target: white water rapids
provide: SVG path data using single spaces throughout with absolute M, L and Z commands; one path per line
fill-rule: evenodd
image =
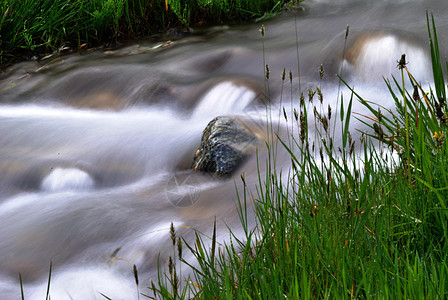
M 151 280 L 156 280 L 158 260 L 163 267 L 173 251 L 169 233 L 170 223 L 174 223 L 178 235 L 194 242 L 194 229 L 210 236 L 216 216 L 220 242 L 228 239 L 227 224 L 237 234 L 242 230 L 236 207 L 235 184 L 242 191 L 240 175 L 244 171 L 247 184 L 254 191 L 258 180 L 256 158 L 252 157 L 231 179 L 221 180 L 191 171 L 191 164 L 203 130 L 210 120 L 219 115 L 238 115 L 263 124 L 265 117 L 264 91 L 269 90 L 273 118 L 281 120 L 283 129 L 291 124 L 284 121 L 280 103 L 289 111 L 291 104 L 298 106 L 298 86 L 296 24 L 299 41 L 300 85 L 306 95 L 308 89 L 321 85 L 324 95 L 323 110 L 330 103 L 336 111 L 339 85 L 335 74 L 339 72 L 362 97 L 392 108 L 394 104 L 381 77 L 399 76 L 397 61 L 405 52 L 410 72 L 424 85 L 432 81 L 426 23 L 425 9 L 434 10 L 443 58 L 448 44 L 448 7 L 445 0 L 361 1 L 305 1 L 306 10 L 283 14 L 265 23 L 266 33 L 263 41 L 258 30 L 261 24 L 196 29 L 193 34 L 157 47 L 173 37 L 162 36 L 116 50 L 69 55 L 35 62 L 25 62 L 8 67 L 0 76 L 0 299 L 20 299 L 19 272 L 23 278 L 25 299 L 45 299 L 50 262 L 53 266 L 50 293 L 52 299 L 103 299 L 101 293 L 113 299 L 137 299 L 137 292 L 132 271 L 134 263 L 140 272 L 140 293 L 152 295 L 148 288 Z M 293 89 L 289 84 L 288 74 L 282 91 L 282 68 L 293 71 Z M 270 70 L 269 86 L 265 88 L 263 54 Z M 366 126 L 353 118 L 352 127 L 354 136 Z M 352 111 L 365 114 L 365 109 L 356 101 Z M 318 68 L 322 63 L 325 69 L 323 81 L 319 79 Z M 348 23 L 351 29 L 344 50 L 344 35 Z M 288 160 L 280 155 L 279 161 L 286 169 Z M 342 87 L 346 104 L 350 96 L 346 88 Z M 186 260 L 193 260 L 185 249 Z M 265 150 L 259 148 L 261 160 Z

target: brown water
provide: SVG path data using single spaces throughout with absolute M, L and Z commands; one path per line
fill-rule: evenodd
M 221 180 L 194 173 L 189 169 L 203 130 L 209 121 L 219 115 L 240 115 L 262 125 L 266 121 L 264 99 L 264 58 L 270 69 L 269 92 L 274 122 L 279 121 L 280 99 L 290 108 L 290 98 L 297 104 L 299 82 L 298 78 L 296 28 L 299 46 L 301 88 L 322 86 L 326 103 L 336 106 L 338 86 L 337 73 L 341 74 L 363 96 L 389 107 L 393 105 L 381 77 L 399 76 L 396 64 L 402 53 L 406 53 L 409 68 L 423 85 L 432 82 L 429 61 L 425 9 L 434 10 L 441 47 L 441 57 L 445 56 L 448 43 L 448 4 L 445 0 L 337 1 L 307 1 L 305 11 L 284 14 L 265 23 L 266 31 L 263 41 L 259 32 L 260 24 L 195 29 L 194 33 L 181 39 L 162 37 L 127 46 L 115 51 L 102 51 L 49 58 L 40 62 L 25 62 L 12 66 L 0 77 L 0 299 L 20 299 L 19 273 L 23 276 L 26 299 L 43 299 L 45 295 L 49 265 L 53 263 L 51 293 L 52 299 L 101 299 L 100 292 L 114 299 L 131 299 L 137 296 L 131 267 L 136 264 L 140 272 L 141 291 L 146 293 L 151 279 L 155 279 L 158 258 L 163 265 L 172 253 L 169 226 L 172 221 L 187 241 L 194 238 L 194 229 L 210 235 L 216 215 L 220 241 L 228 239 L 227 223 L 237 234 L 241 229 L 236 207 L 235 182 L 241 191 L 240 173 L 244 172 L 248 184 L 253 190 L 257 181 L 256 162 L 254 157 L 231 179 Z M 281 75 L 283 67 L 294 76 L 292 89 L 286 79 L 283 94 Z M 320 82 L 318 70 L 322 63 L 325 69 L 324 79 Z M 347 23 L 350 29 L 344 56 L 344 40 Z M 363 125 L 353 119 L 352 127 L 363 130 Z M 362 107 L 355 103 L 353 110 L 362 113 Z M 280 126 L 284 129 L 291 125 L 283 121 Z M 286 160 L 280 153 L 279 166 Z M 350 95 L 342 88 L 346 99 Z

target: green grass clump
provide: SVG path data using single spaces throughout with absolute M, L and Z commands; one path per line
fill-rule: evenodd
M 0 65 L 14 59 L 57 51 L 61 48 L 75 50 L 100 45 L 109 45 L 116 44 L 118 40 L 140 37 L 166 30 L 171 27 L 182 25 L 187 26 L 200 23 L 214 23 L 253 19 L 267 14 L 278 13 L 289 0 L 92 0 L 88 1 L 78 0 L 5 0 L 0 3 Z
M 167 299 L 194 297 L 200 299 L 355 299 L 446 299 L 448 295 L 448 244 L 447 240 L 448 210 L 448 145 L 445 138 L 447 127 L 445 85 L 438 49 L 434 20 L 428 21 L 434 75 L 434 89 L 424 90 L 409 73 L 406 77 L 412 85 L 411 92 L 398 80 L 386 81 L 397 108 L 393 111 L 366 101 L 354 91 L 346 107 L 342 98 L 339 114 L 335 116 L 330 107 L 327 111 L 318 103 L 314 111 L 316 136 L 309 138 L 307 116 L 311 110 L 302 97 L 299 111 L 293 113 L 299 132 L 281 142 L 290 155 L 291 171 L 277 170 L 274 158 L 265 163 L 269 171 L 266 176 L 260 175 L 256 195 L 244 189 L 240 215 L 245 234 L 244 239 L 240 239 L 230 230 L 230 242 L 222 245 L 216 241 L 216 226 L 210 239 L 198 233 L 195 244 L 186 245 L 198 261 L 197 266 L 180 258 L 180 262 L 193 269 L 194 273 L 181 288 L 172 263 L 169 276 L 160 275 L 158 286 L 152 285 L 155 296 Z M 372 129 L 372 133 L 362 133 L 360 140 L 354 140 L 349 130 L 352 102 L 360 100 L 373 114 L 359 118 Z M 329 125 L 337 123 L 341 129 L 342 145 L 334 146 Z M 253 203 L 257 223 L 254 229 L 248 227 L 246 205 Z M 309 91 L 310 98 L 321 90 Z M 269 144 L 268 151 L 276 146 Z

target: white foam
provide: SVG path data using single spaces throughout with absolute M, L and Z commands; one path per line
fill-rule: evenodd
M 209 90 L 197 106 L 191 117 L 194 118 L 201 117 L 206 117 L 208 118 L 231 113 L 237 113 L 242 111 L 252 102 L 256 95 L 254 91 L 244 86 L 239 86 L 229 81 L 225 81 L 218 84 Z
M 431 75 L 429 66 L 431 65 L 429 58 L 423 49 L 417 46 L 409 44 L 408 42 L 404 41 L 393 35 L 385 35 L 372 38 L 364 44 L 359 54 L 356 65 L 354 66 L 354 75 L 359 78 L 365 81 L 382 81 L 383 76 L 389 78 L 391 74 L 398 77 L 399 71 L 397 68 L 397 62 L 403 53 L 406 54 L 406 61 L 409 62 L 408 68 L 413 75 L 417 80 L 429 80 Z
M 86 172 L 82 170 L 75 168 L 56 168 L 44 178 L 41 185 L 41 189 L 45 191 L 52 191 L 50 192 L 73 190 L 82 190 L 89 189 L 94 187 L 94 181 L 90 175 Z
M 50 287 L 50 295 L 51 299 L 105 299 L 101 294 L 114 299 L 137 299 L 137 289 L 132 280 L 132 276 L 120 276 L 109 269 L 104 268 L 92 269 L 76 270 L 71 270 L 52 276 Z M 37 286 L 29 288 L 26 284 L 24 287 L 25 299 L 45 299 L 47 287 L 47 283 L 43 282 Z
M 50 106 L 31 104 L 25 104 L 23 105 L 1 105 L 0 117 L 11 118 L 19 118 L 30 117 L 37 118 L 46 117 L 59 118 L 66 119 L 72 117 L 78 117 L 91 118 L 97 116 L 98 114 L 97 112 L 90 110 L 83 110 L 61 107 Z

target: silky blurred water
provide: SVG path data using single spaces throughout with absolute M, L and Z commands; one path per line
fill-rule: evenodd
M 45 296 L 49 269 L 52 262 L 51 298 L 59 299 L 102 299 L 100 292 L 114 299 L 133 299 L 138 297 L 132 272 L 134 263 L 140 272 L 140 291 L 149 295 L 150 280 L 156 280 L 158 260 L 163 266 L 173 252 L 169 231 L 171 221 L 187 241 L 194 241 L 194 229 L 210 236 L 216 216 L 219 241 L 228 239 L 227 225 L 237 234 L 242 234 L 236 203 L 235 185 L 242 191 L 240 174 L 244 172 L 247 184 L 254 191 L 258 181 L 256 157 L 252 157 L 232 178 L 224 180 L 193 172 L 190 167 L 203 130 L 209 121 L 220 115 L 235 115 L 246 119 L 263 129 L 266 121 L 266 102 L 271 109 L 269 116 L 275 122 L 280 122 L 281 132 L 291 131 L 291 117 L 285 122 L 282 109 L 298 105 L 299 85 L 306 95 L 308 88 L 321 87 L 324 95 L 323 109 L 329 104 L 336 110 L 339 89 L 347 100 L 350 96 L 346 88 L 340 86 L 336 74 L 340 74 L 363 97 L 391 108 L 393 104 L 382 77 L 400 76 L 396 61 L 405 53 L 409 69 L 424 86 L 432 81 L 430 66 L 425 10 L 434 11 L 443 58 L 448 42 L 448 6 L 444 0 L 360 1 L 336 1 L 309 1 L 303 4 L 306 9 L 283 14 L 264 23 L 266 30 L 263 39 L 259 31 L 261 23 L 194 29 L 192 34 L 181 39 L 163 36 L 124 46 L 117 50 L 56 56 L 37 62 L 25 62 L 8 67 L 0 78 L 0 299 L 20 299 L 19 272 L 23 278 L 26 299 L 41 299 Z M 354 139 L 366 126 L 353 118 Z M 279 166 L 288 169 L 287 157 L 279 151 Z M 271 71 L 268 84 L 264 79 L 265 62 Z M 353 112 L 366 113 L 360 104 L 354 103 Z M 322 81 L 317 70 L 322 64 L 325 70 Z M 259 149 L 260 160 L 266 156 L 262 145 Z M 281 76 L 284 67 L 287 75 L 283 83 Z M 291 87 L 288 76 L 290 69 L 293 75 Z M 351 31 L 345 41 L 347 23 Z M 334 141 L 338 142 L 338 129 Z

